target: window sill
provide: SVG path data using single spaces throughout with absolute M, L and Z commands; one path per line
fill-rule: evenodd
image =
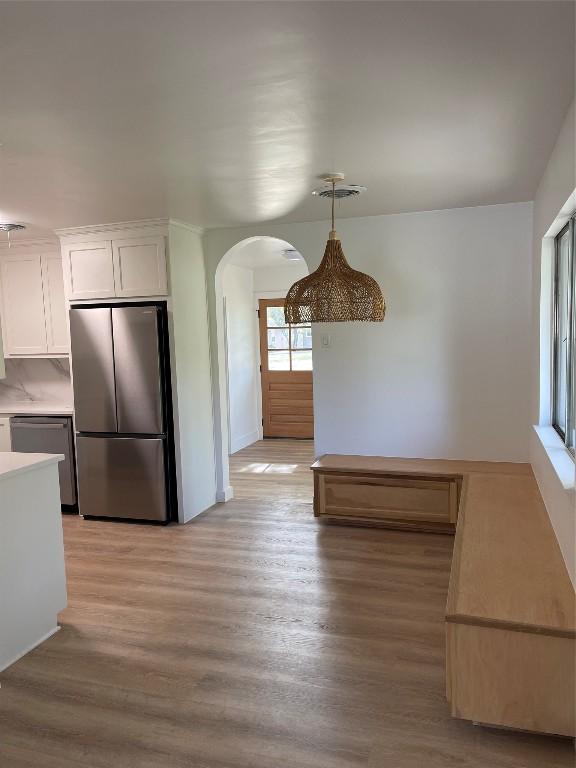
M 575 461 L 558 434 L 552 426 L 541 426 L 535 425 L 534 430 L 542 446 L 548 457 L 550 463 L 561 484 L 566 492 L 571 495 L 575 495 Z

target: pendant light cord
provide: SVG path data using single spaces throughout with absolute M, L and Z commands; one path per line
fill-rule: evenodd
M 335 229 L 335 219 L 334 215 L 335 199 L 335 181 L 333 178 L 332 183 L 332 187 L 333 195 L 332 193 L 331 215 L 331 228 L 333 232 Z

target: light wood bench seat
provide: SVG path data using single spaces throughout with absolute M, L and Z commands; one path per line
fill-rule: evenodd
M 319 470 L 325 472 L 354 471 L 373 474 L 404 473 L 421 473 L 430 475 L 439 474 L 444 475 L 485 474 L 502 474 L 532 476 L 531 464 L 525 463 L 474 461 L 444 459 L 431 459 L 350 455 L 338 454 L 325 454 L 316 460 L 311 467 L 313 471 Z
M 453 716 L 486 724 L 571 736 L 575 736 L 576 666 L 576 611 L 575 594 L 530 464 L 326 455 L 312 465 L 315 482 L 315 516 L 330 522 L 441 531 L 457 530 L 446 611 L 447 659 L 447 695 Z
M 569 736 L 575 736 L 576 625 L 575 594 L 535 479 L 532 474 L 524 476 L 474 474 L 468 477 L 464 487 L 456 536 L 447 605 L 447 695 L 454 716 L 485 723 Z
M 314 473 L 314 515 L 324 520 L 344 524 L 365 525 L 449 533 L 454 533 L 457 520 L 462 484 L 465 477 L 479 473 L 493 474 L 505 472 L 509 474 L 525 476 L 531 473 L 530 465 L 522 464 L 422 459 L 387 458 L 382 457 L 327 454 L 311 465 Z

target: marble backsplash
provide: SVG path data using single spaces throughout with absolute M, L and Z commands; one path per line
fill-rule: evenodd
M 46 358 L 20 359 L 6 359 L 6 378 L 0 380 L 0 406 L 9 406 L 26 403 L 31 404 L 39 403 L 47 405 L 70 405 L 73 401 L 69 361 L 61 358 Z

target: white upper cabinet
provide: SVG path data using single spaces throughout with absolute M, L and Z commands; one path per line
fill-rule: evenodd
M 62 259 L 60 254 L 49 254 L 42 257 L 42 265 L 46 327 L 47 345 L 47 351 L 54 354 L 67 353 L 69 349 L 69 340 L 64 289 Z
M 42 356 L 53 354 L 68 354 L 69 347 L 61 257 L 59 253 L 35 254 L 21 254 L 0 255 L 0 279 L 2 328 L 4 356 Z
M 2 256 L 0 264 L 0 280 L 2 292 L 2 305 L 4 348 L 4 355 L 35 355 L 47 352 L 47 343 L 41 261 L 41 255 Z
M 167 281 L 165 236 L 143 236 L 137 237 L 113 238 L 109 240 L 80 242 L 78 237 L 73 243 L 64 241 L 62 250 L 67 296 L 69 300 L 143 297 L 168 295 Z
M 98 299 L 114 297 L 115 293 L 114 268 L 112 254 L 112 246 L 110 241 L 101 241 L 67 245 L 63 246 L 63 262 L 69 299 Z
M 164 237 L 135 238 L 112 240 L 116 296 L 123 297 L 167 295 L 167 285 L 165 247 Z

